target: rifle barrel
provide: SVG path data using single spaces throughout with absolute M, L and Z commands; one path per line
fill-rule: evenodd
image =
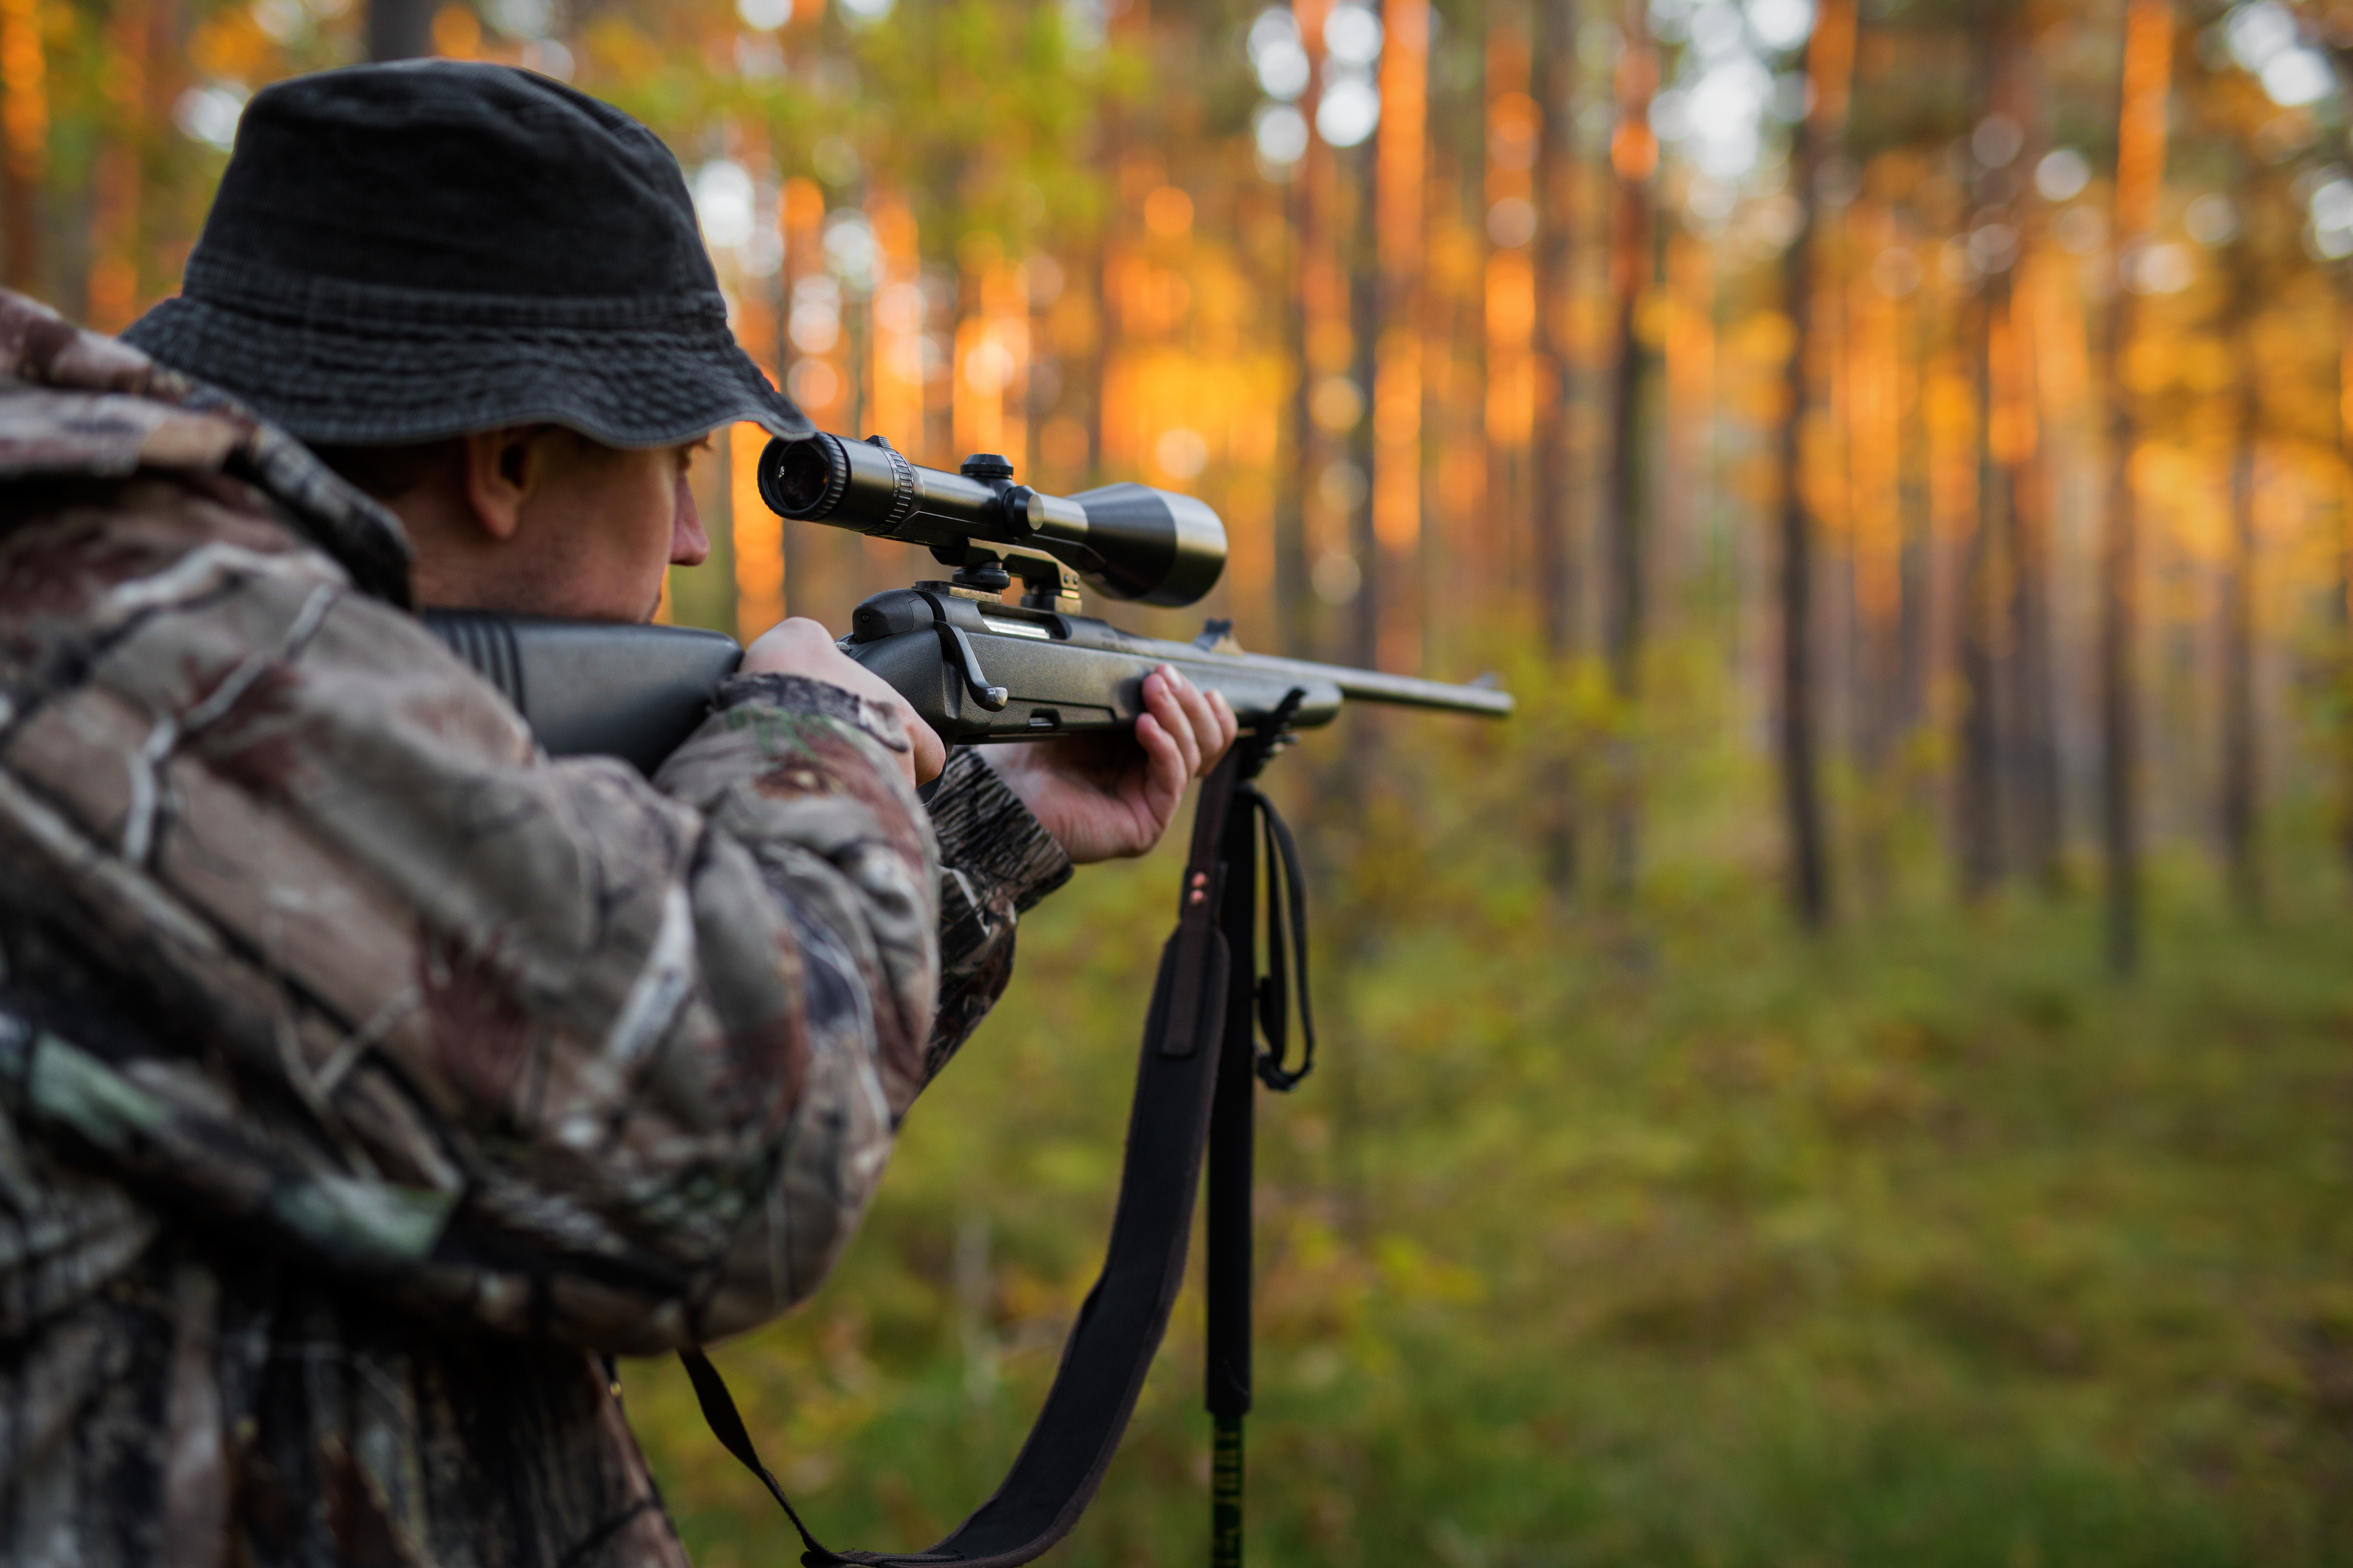
M 1259 668 L 1271 674 L 1294 671 L 1303 679 L 1319 679 L 1335 684 L 1348 700 L 1499 717 L 1511 715 L 1515 702 L 1509 693 L 1477 685 L 1457 685 L 1384 672 L 1259 655 L 1248 656 Z

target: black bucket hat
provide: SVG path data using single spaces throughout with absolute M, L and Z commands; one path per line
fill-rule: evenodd
M 272 85 L 252 99 L 178 297 L 161 302 L 122 335 L 161 363 L 224 389 L 301 439 L 317 444 L 397 444 L 545 420 L 612 446 L 640 448 L 690 440 L 728 422 L 753 421 L 778 437 L 807 436 L 813 426 L 736 344 L 677 160 L 649 131 L 618 110 L 554 81 L 512 67 L 426 59 L 328 71 Z

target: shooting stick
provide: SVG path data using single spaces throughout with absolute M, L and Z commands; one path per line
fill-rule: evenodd
M 1212 1563 L 1225 1568 L 1241 1564 L 1241 1417 L 1250 1405 L 1250 1191 L 1253 1078 L 1287 1089 L 1307 1069 L 1283 1063 L 1287 968 L 1300 965 L 1303 1051 L 1312 1054 L 1313 1031 L 1304 1005 L 1303 912 L 1296 849 L 1271 805 L 1250 782 L 1287 737 L 1288 702 L 1267 723 L 1246 732 L 1201 786 L 1175 931 L 1165 947 L 1145 1027 L 1113 1230 L 1103 1271 L 1080 1311 L 1043 1408 L 999 1490 L 943 1542 L 919 1553 L 829 1550 L 808 1531 L 756 1452 L 723 1381 L 699 1349 L 681 1354 L 715 1436 L 770 1489 L 803 1539 L 807 1568 L 845 1563 L 894 1568 L 1009 1568 L 1031 1561 L 1063 1538 L 1092 1499 L 1132 1414 L 1183 1279 L 1193 1200 L 1209 1143 L 1208 1402 L 1215 1422 Z M 1261 822 L 1268 851 L 1269 973 L 1259 981 L 1255 939 L 1256 864 Z M 1263 1026 L 1271 1050 L 1260 1056 L 1253 1034 Z

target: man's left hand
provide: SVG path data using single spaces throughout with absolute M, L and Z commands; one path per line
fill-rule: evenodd
M 1172 666 L 1163 665 L 1142 684 L 1145 712 L 1138 717 L 1133 734 L 1112 732 L 1067 736 L 1051 742 L 983 746 L 982 754 L 1077 864 L 1144 855 L 1156 844 L 1174 818 L 1187 783 L 1213 768 L 1237 737 L 1238 721 L 1221 693 L 1204 693 Z

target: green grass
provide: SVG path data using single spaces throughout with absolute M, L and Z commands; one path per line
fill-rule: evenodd
M 1885 910 L 1852 909 L 1827 940 L 1791 935 L 1769 886 L 1770 822 L 1695 763 L 1655 797 L 1650 875 L 1630 910 L 1555 912 L 1504 823 L 1533 764 L 1473 738 L 1474 756 L 1426 763 L 1324 844 L 1315 889 L 1326 1065 L 1296 1096 L 1261 1100 L 1258 1408 L 1250 1424 L 1250 1550 L 1261 1564 L 2162 1565 L 2353 1563 L 2353 931 L 2320 847 L 2290 867 L 2266 924 L 2231 920 L 2189 861 L 2161 868 L 2145 979 L 2122 988 L 2101 978 L 2091 900 L 2019 896 L 1959 912 L 1917 860 Z M 1032 918 L 1005 1004 L 912 1116 L 881 1199 L 836 1277 L 807 1309 L 718 1355 L 796 1499 L 829 1542 L 908 1550 L 929 1543 L 986 1494 L 1023 1433 L 1102 1245 L 1148 963 L 1172 910 L 1176 864 L 1090 872 Z M 1207 1418 L 1199 1412 L 1199 1302 L 1188 1292 L 1103 1494 L 1057 1560 L 1074 1564 L 1191 1563 L 1207 1556 Z M 704 1431 L 674 1367 L 628 1367 L 630 1409 L 697 1560 L 710 1568 L 791 1559 L 781 1517 Z

